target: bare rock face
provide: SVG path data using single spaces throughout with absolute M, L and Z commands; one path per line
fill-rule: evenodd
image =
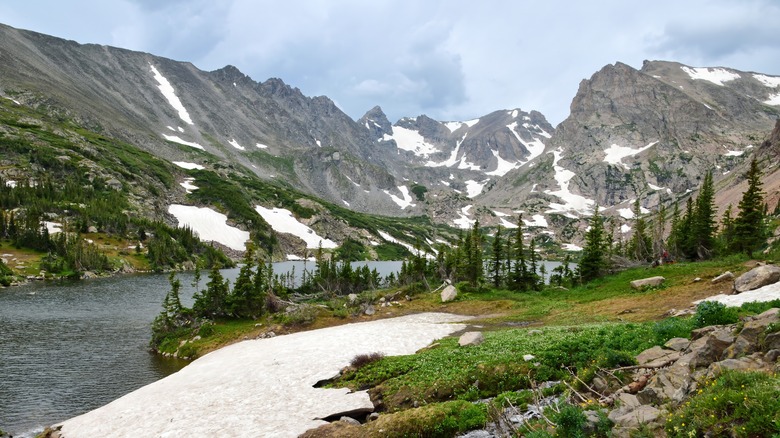
M 738 277 L 735 281 L 734 288 L 737 293 L 753 290 L 780 281 L 780 267 L 773 265 L 762 265 L 764 266 L 759 266 Z

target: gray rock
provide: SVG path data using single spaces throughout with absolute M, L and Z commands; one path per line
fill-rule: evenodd
M 635 289 L 641 289 L 649 287 L 656 287 L 661 285 L 665 280 L 665 278 L 661 276 L 652 277 L 631 281 L 630 283 L 631 287 Z
M 366 421 L 369 422 L 377 420 L 379 418 L 380 414 L 376 412 L 372 412 L 367 416 Z
M 747 320 L 732 345 L 728 347 L 725 354 L 727 358 L 734 358 L 755 352 L 759 350 L 759 336 L 764 333 L 769 325 L 780 321 L 780 309 L 775 308 L 766 311 Z
M 689 346 L 691 342 L 690 340 L 683 338 L 672 338 L 665 343 L 663 347 L 676 351 L 682 351 L 686 350 Z
M 484 335 L 480 332 L 467 332 L 460 336 L 459 341 L 459 346 L 480 345 L 484 340 Z
M 693 368 L 703 367 L 707 367 L 713 362 L 718 360 L 723 356 L 726 349 L 735 341 L 735 337 L 732 333 L 733 327 L 729 326 L 718 326 L 706 335 L 692 342 L 688 349 L 691 355 L 690 364 Z
M 97 227 L 93 226 L 89 226 L 87 232 L 90 233 L 97 233 L 98 231 Z
M 661 411 L 655 407 L 647 405 L 641 405 L 634 409 L 627 412 L 625 412 L 621 409 L 610 412 L 608 418 L 615 423 L 616 427 L 629 428 L 638 428 L 640 425 L 653 422 L 659 418 Z
M 376 313 L 375 309 L 373 305 L 368 305 L 364 311 L 365 315 L 370 316 L 374 315 Z
M 357 301 L 358 297 L 356 294 L 352 293 L 347 296 L 347 299 L 349 303 L 349 304 L 353 304 Z
M 734 290 L 738 293 L 756 289 L 780 281 L 780 267 L 773 265 L 762 265 L 764 266 L 759 266 L 738 277 L 735 281 L 734 286 Z
M 341 422 L 342 422 L 353 425 L 360 426 L 361 424 L 359 421 L 351 417 L 346 416 L 342 416 L 339 420 Z
M 658 346 L 655 346 L 642 352 L 636 357 L 638 364 L 650 367 L 654 367 L 677 360 L 681 355 L 679 351 L 664 349 Z
M 734 279 L 734 275 L 731 271 L 727 271 L 724 273 L 719 275 L 710 281 L 714 284 L 729 280 L 733 280 Z
M 457 296 L 457 289 L 453 286 L 452 285 L 448 285 L 442 290 L 441 295 L 441 300 L 444 304 L 444 302 L 448 302 L 454 300 Z

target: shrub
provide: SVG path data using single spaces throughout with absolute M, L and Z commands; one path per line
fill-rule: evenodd
M 655 336 L 655 341 L 656 345 L 662 345 L 670 339 L 677 337 L 684 338 L 689 338 L 691 330 L 693 329 L 694 321 L 692 318 L 669 318 L 656 322 L 653 327 L 653 331 Z
M 585 435 L 584 431 L 587 419 L 581 409 L 573 405 L 566 404 L 561 407 L 559 412 L 553 417 L 553 421 L 557 424 L 556 432 L 556 436 L 567 437 L 584 437 Z
M 351 367 L 357 370 L 367 365 L 378 361 L 382 359 L 385 355 L 381 352 L 375 352 L 368 354 L 358 354 L 352 359 L 350 363 Z
M 700 328 L 713 325 L 722 325 L 736 323 L 739 319 L 737 309 L 728 307 L 719 302 L 709 301 L 704 301 L 697 306 L 697 310 L 694 316 L 694 328 Z

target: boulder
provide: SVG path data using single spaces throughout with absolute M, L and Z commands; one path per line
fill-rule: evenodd
M 756 289 L 780 281 L 780 267 L 773 265 L 763 265 L 757 267 L 738 277 L 735 281 L 734 286 L 734 290 L 738 293 Z
M 467 332 L 460 336 L 459 341 L 459 346 L 480 345 L 484 340 L 484 335 L 480 332 Z
M 452 301 L 457 297 L 457 289 L 452 285 L 448 285 L 442 290 L 441 295 L 441 299 L 442 303 Z
M 341 422 L 342 422 L 353 425 L 357 425 L 358 426 L 362 424 L 357 420 L 351 417 L 346 416 L 342 416 L 339 420 Z
M 669 401 L 680 402 L 685 398 L 693 381 L 690 371 L 689 364 L 691 354 L 682 357 L 670 367 L 659 370 L 649 380 L 645 388 L 638 392 L 636 396 L 640 403 L 661 405 Z
M 742 329 L 737 336 L 733 344 L 727 348 L 725 355 L 728 358 L 734 358 L 760 350 L 759 341 L 760 335 L 764 333 L 771 324 L 776 323 L 780 321 L 780 309 L 774 308 L 766 311 L 761 314 L 748 319 L 744 324 Z
M 632 288 L 640 290 L 649 287 L 656 287 L 661 285 L 665 280 L 665 278 L 661 276 L 652 277 L 631 281 L 630 284 Z
M 375 309 L 373 305 L 367 305 L 364 311 L 364 314 L 368 316 L 371 316 L 375 314 L 376 313 Z
M 610 412 L 608 418 L 619 428 L 628 428 L 632 429 L 637 428 L 643 424 L 651 423 L 658 419 L 661 413 L 661 411 L 655 407 L 647 405 L 640 405 L 635 408 L 627 412 L 623 408 Z
M 685 338 L 672 338 L 665 343 L 663 347 L 676 351 L 683 351 L 687 349 L 690 345 L 691 341 Z
M 707 367 L 713 362 L 720 360 L 726 350 L 735 340 L 733 333 L 733 326 L 716 326 L 716 328 L 704 336 L 692 342 L 687 351 L 689 351 L 692 356 L 690 360 L 690 366 L 694 368 Z
M 355 303 L 358 299 L 358 295 L 353 293 L 352 293 L 347 296 L 347 300 L 350 305 L 355 304 Z
M 710 281 L 714 284 L 719 283 L 725 281 L 733 280 L 734 279 L 734 275 L 732 272 L 728 271 L 724 273 L 717 276 Z
M 727 370 L 750 371 L 765 370 L 770 370 L 771 368 L 764 360 L 762 353 L 755 353 L 749 356 L 745 356 L 738 359 L 729 358 L 718 362 L 713 363 L 708 367 L 707 376 L 710 379 L 714 379 L 724 371 Z
M 681 355 L 679 351 L 670 350 L 664 349 L 658 346 L 655 346 L 642 352 L 636 358 L 638 364 L 644 366 L 651 367 L 657 367 L 667 363 L 673 362 L 679 359 Z

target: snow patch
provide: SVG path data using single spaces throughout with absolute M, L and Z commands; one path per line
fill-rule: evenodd
M 472 127 L 477 124 L 480 120 L 479 118 L 475 119 L 474 119 L 462 122 L 463 123 L 467 125 L 468 127 Z
M 260 149 L 267 149 L 268 147 L 267 145 L 260 143 L 256 143 L 256 147 Z
M 720 86 L 724 86 L 724 82 L 731 81 L 740 78 L 739 74 L 730 72 L 721 68 L 691 68 L 686 66 L 682 66 L 681 69 L 691 77 L 691 79 L 698 80 L 705 80 Z
M 399 186 L 397 187 L 404 198 L 400 198 L 391 193 L 387 190 L 383 190 L 384 193 L 388 195 L 391 199 L 403 209 L 404 209 L 410 206 L 413 207 L 417 204 L 412 204 L 413 200 L 406 186 Z
M 616 145 L 618 144 L 613 144 L 608 148 L 604 150 L 605 155 L 604 162 L 615 165 L 621 165 L 626 169 L 630 168 L 626 164 L 622 163 L 622 159 L 631 156 L 635 155 L 649 148 L 658 143 L 658 140 L 638 149 Z
M 245 147 L 241 146 L 235 139 L 231 139 L 229 142 L 230 145 L 239 150 L 244 151 L 245 151 Z
M 728 150 L 727 151 L 725 154 L 722 155 L 729 157 L 735 157 L 742 156 L 744 153 L 744 151 L 740 151 Z
M 629 225 L 625 224 L 622 224 L 620 229 L 623 234 L 628 233 L 632 229 Z
M 195 148 L 202 150 L 205 150 L 204 147 L 197 143 L 184 140 L 177 136 L 171 135 L 162 134 L 162 135 L 166 140 L 177 143 Z
M 467 217 L 470 215 L 469 211 L 474 205 L 468 205 L 463 207 L 459 213 L 459 218 L 452 221 L 455 227 L 456 226 L 461 229 L 469 229 L 476 221 Z
M 564 243 L 563 245 L 562 243 L 562 248 L 567 251 L 581 251 L 584 249 L 583 248 L 577 245 L 570 243 Z
M 203 170 L 204 166 L 194 163 L 175 161 L 172 163 L 179 167 L 189 170 Z
M 754 74 L 753 77 L 767 87 L 773 88 L 780 87 L 780 77 L 774 76 L 770 76 L 759 74 Z
M 167 211 L 177 219 L 179 227 L 189 226 L 203 241 L 213 241 L 218 242 L 234 250 L 243 251 L 245 248 L 245 243 L 250 237 L 249 232 L 241 230 L 227 224 L 227 216 L 208 207 L 200 208 L 196 206 L 188 206 L 176 204 L 171 204 Z
M 528 150 L 529 154 L 525 161 L 519 162 L 517 167 L 520 167 L 542 154 L 545 147 L 544 143 L 540 140 L 535 138 L 533 141 L 529 142 L 524 141 L 518 133 L 516 132 L 517 122 L 513 122 L 507 126 L 507 127 L 521 144 Z M 548 138 L 551 136 L 544 131 L 540 129 L 544 136 Z
M 531 220 L 523 219 L 524 224 L 528 227 L 541 227 L 546 228 L 549 226 L 546 220 L 543 215 L 538 214 L 532 216 Z
M 489 179 L 481 182 L 479 182 L 472 180 L 465 181 L 466 186 L 467 190 L 467 197 L 473 198 L 479 195 L 482 191 L 484 187 L 489 181 Z
M 780 93 L 776 93 L 778 94 L 771 95 L 769 99 L 763 102 L 764 103 L 770 105 L 776 106 L 780 106 Z
M 317 382 L 335 376 L 357 355 L 380 351 L 388 356 L 411 354 L 436 340 L 466 328 L 461 322 L 470 318 L 446 313 L 423 313 L 414 315 L 337 326 L 269 338 L 243 341 L 220 349 L 197 359 L 178 372 L 130 393 L 102 407 L 62 423 L 62 434 L 69 437 L 154 437 L 209 436 L 294 437 L 328 422 L 316 419 L 335 413 L 374 408 L 367 391 L 351 391 L 345 388 L 313 388 Z
M 503 227 L 507 229 L 514 229 L 518 228 L 518 225 L 509 221 L 502 217 L 501 219 L 500 217 L 500 222 Z
M 573 193 L 569 189 L 569 181 L 577 174 L 558 165 L 559 160 L 562 156 L 562 148 L 557 149 L 559 150 L 548 152 L 554 154 L 554 160 L 553 165 L 555 173 L 554 177 L 560 188 L 556 191 L 546 190 L 545 193 L 555 196 L 563 200 L 565 204 L 553 203 L 549 204 L 550 209 L 545 213 L 561 213 L 576 212 L 580 214 L 588 216 L 592 214 L 592 209 L 595 205 L 595 201 Z
M 749 302 L 762 302 L 771 301 L 776 299 L 780 299 L 780 283 L 776 283 L 756 289 L 740 293 L 736 295 L 726 295 L 722 294 L 711 296 L 702 300 L 694 301 L 693 304 L 697 304 L 703 301 L 716 301 L 731 307 L 737 307 Z
M 195 190 L 199 189 L 199 187 L 195 186 L 193 183 L 195 179 L 196 178 L 186 178 L 180 185 L 185 189 L 188 194 Z
M 17 187 L 17 182 L 13 180 L 9 180 L 5 182 L 5 185 L 8 187 L 13 188 Z
M 503 176 L 510 171 L 520 167 L 518 163 L 505 160 L 501 158 L 498 150 L 490 150 L 497 159 L 497 166 L 495 170 L 490 172 L 486 172 L 486 175 L 497 176 Z
M 306 242 L 308 248 L 317 248 L 321 245 L 324 249 L 332 249 L 338 246 L 336 243 L 329 239 L 325 239 L 316 234 L 312 229 L 297 220 L 288 209 L 276 208 L 268 209 L 262 206 L 258 205 L 254 208 L 275 231 L 280 233 L 291 234 Z
M 413 254 L 417 256 L 423 255 L 427 258 L 432 258 L 432 256 L 426 252 L 417 249 L 413 246 L 405 242 L 398 240 L 388 233 L 380 230 L 377 231 L 383 239 L 389 242 L 397 244 L 403 246 Z
M 47 230 L 50 235 L 56 234 L 62 232 L 62 224 L 60 223 L 47 221 L 43 221 L 43 225 L 45 226 Z
M 449 129 L 451 133 L 452 133 L 461 128 L 464 124 L 463 122 L 446 122 L 444 123 L 443 123 L 445 127 Z
M 393 133 L 392 135 L 385 134 L 384 141 L 395 140 L 397 147 L 404 150 L 410 151 L 416 155 L 425 158 L 432 154 L 439 152 L 437 148 L 431 144 L 426 142 L 423 136 L 417 131 L 402 127 L 395 126 L 391 128 Z
M 657 191 L 657 190 L 661 190 L 664 188 L 655 185 L 651 183 L 647 183 L 648 187 L 652 190 Z
M 628 208 L 620 208 L 622 209 L 618 209 L 618 212 L 621 217 L 625 219 L 633 219 L 634 217 L 634 213 L 632 209 Z
M 163 76 L 158 71 L 154 66 L 150 64 L 151 71 L 153 72 L 155 80 L 159 83 L 158 88 L 171 106 L 177 111 L 181 120 L 190 125 L 193 125 L 193 122 L 184 106 L 176 95 L 173 87 L 167 79 Z

